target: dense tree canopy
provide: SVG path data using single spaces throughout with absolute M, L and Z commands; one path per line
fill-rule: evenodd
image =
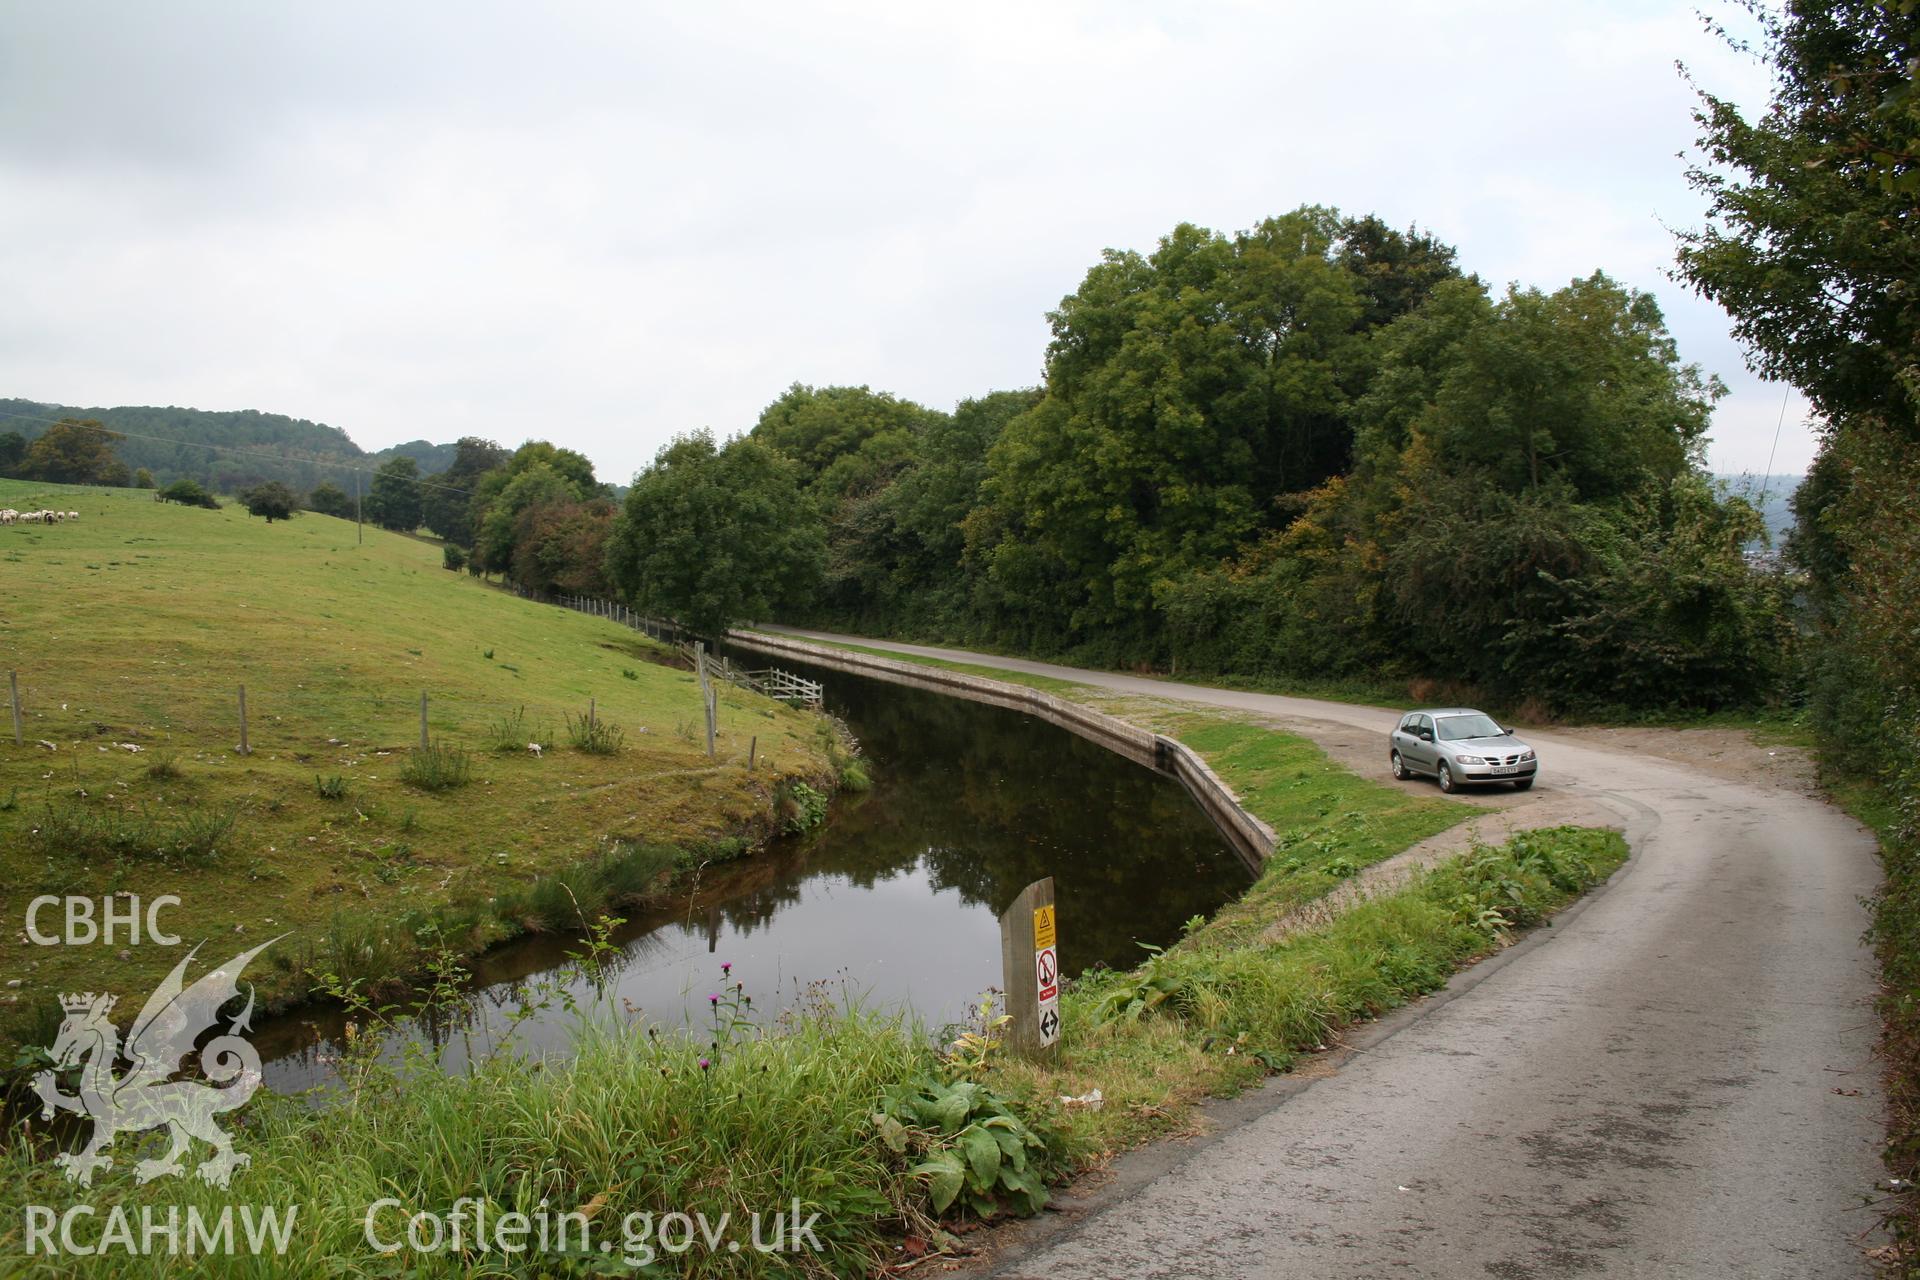
M 1282 496 L 1307 491 L 1347 466 L 1353 438 L 1345 411 L 1366 376 L 1368 317 L 1392 318 L 1422 301 L 1437 283 L 1454 275 L 1451 251 L 1422 237 L 1391 232 L 1374 220 L 1344 221 L 1329 209 L 1303 208 L 1231 237 L 1182 224 L 1149 256 L 1111 250 L 1053 315 L 1045 395 L 1033 410 L 1010 423 L 991 453 L 989 486 L 1001 519 L 976 530 L 996 540 L 977 547 L 1003 599 L 1049 603 L 1039 625 L 1126 630 L 1137 642 L 1149 633 L 1155 582 L 1221 559 L 1252 534 L 1281 522 Z
M 349 464 L 372 468 L 394 456 L 412 456 L 425 476 L 443 469 L 453 460 L 454 445 L 415 440 L 373 453 L 364 452 L 339 428 L 277 414 L 250 410 L 210 411 L 176 407 L 128 406 L 83 409 L 16 399 L 0 399 L 0 420 L 10 421 L 9 430 L 30 439 L 42 430 L 41 423 L 59 419 L 91 419 L 126 437 L 115 444 L 115 452 L 132 468 L 147 468 L 162 485 L 179 477 L 190 477 L 209 490 L 232 492 L 272 479 L 303 493 Z M 0 472 L 5 471 L 4 437 L 0 437 Z
M 309 509 L 317 513 L 351 519 L 355 515 L 354 498 L 332 482 L 323 482 L 311 491 L 306 504 Z
M 474 488 L 487 473 L 504 465 L 511 455 L 495 442 L 475 437 L 463 437 L 456 443 L 454 462 L 425 489 L 423 497 L 423 524 L 441 538 L 464 547 L 473 543 L 472 501 Z
M 1681 237 L 1679 275 L 1726 308 L 1760 372 L 1800 387 L 1831 421 L 1869 412 L 1908 431 L 1920 417 L 1920 203 L 1920 99 L 1912 85 L 1920 7 L 1869 0 L 1841 0 L 1837 3 L 1792 3 L 1781 12 L 1758 10 L 1777 80 L 1769 107 L 1751 121 L 1730 101 L 1703 92 L 1696 116 L 1704 158 L 1689 172 L 1694 186 L 1711 201 L 1708 224 Z
M 579 504 L 609 498 L 607 488 L 596 480 L 591 462 L 576 451 L 557 448 L 546 441 L 528 441 L 503 461 L 477 473 L 468 505 L 474 563 L 483 571 L 513 572 L 516 548 L 520 535 L 530 527 L 523 517 L 536 507 Z M 490 446 L 470 448 L 469 454 L 477 459 L 491 456 Z
M 89 419 L 64 419 L 49 428 L 27 446 L 17 470 L 21 478 L 67 484 L 95 484 L 124 487 L 131 483 L 131 472 L 115 453 L 114 444 L 124 438 L 107 430 L 98 421 Z
M 824 556 L 821 531 L 801 492 L 795 466 L 753 436 L 718 445 L 709 431 L 681 436 L 662 449 L 651 466 L 635 478 L 607 546 L 606 569 L 618 589 L 640 609 L 664 613 L 707 635 L 717 635 L 736 622 L 771 616 L 775 610 L 800 604 L 820 575 Z
M 276 520 L 289 520 L 299 509 L 299 500 L 290 489 L 276 481 L 268 481 L 254 486 L 242 492 L 239 496 L 250 515 L 263 518 L 270 524 Z
M 390 460 L 377 470 L 363 504 L 364 517 L 384 528 L 399 532 L 412 532 L 420 526 L 423 505 L 418 464 L 412 457 L 401 456 Z

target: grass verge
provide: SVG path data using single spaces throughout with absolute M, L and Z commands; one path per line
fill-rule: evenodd
M 1888 1135 L 1884 1155 L 1888 1172 L 1900 1188 L 1882 1205 L 1894 1238 L 1889 1265 L 1894 1274 L 1920 1278 L 1920 1139 L 1920 797 L 1899 787 L 1913 771 L 1895 768 L 1880 782 L 1856 777 L 1830 783 L 1829 790 L 1838 804 L 1877 835 L 1885 880 L 1873 903 L 1872 936 L 1882 969 L 1880 1050 L 1888 1097 Z
M 726 1215 L 737 1233 L 751 1213 L 799 1212 L 822 1247 L 773 1254 L 690 1239 L 687 1253 L 658 1259 L 663 1268 L 691 1275 L 865 1275 L 884 1262 L 954 1244 L 934 1224 L 935 1215 L 1037 1209 L 1044 1180 L 1177 1126 L 1199 1099 L 1239 1088 L 1332 1040 L 1342 1028 L 1438 988 L 1457 967 L 1497 950 L 1612 872 L 1627 854 L 1614 832 L 1557 827 L 1455 859 L 1317 929 L 1261 946 L 1209 924 L 1133 971 L 1092 973 L 1062 993 L 1067 1049 L 1055 1065 L 1004 1060 L 978 1035 L 943 1053 L 915 1027 L 837 1007 L 825 998 L 767 1027 L 754 1026 L 743 982 L 723 971 L 711 1029 L 688 1037 L 602 1020 L 583 1033 L 571 1058 L 538 1061 L 502 1054 L 462 1075 L 442 1075 L 430 1061 L 389 1067 L 372 1041 L 346 1075 L 351 1091 L 320 1119 L 293 1100 L 261 1099 L 245 1116 L 239 1144 L 253 1159 L 231 1195 L 182 1177 L 137 1186 L 125 1168 L 162 1144 L 128 1136 L 88 1199 L 100 1224 L 115 1206 L 195 1206 L 212 1215 L 235 1202 L 301 1206 L 283 1257 L 197 1257 L 196 1275 L 587 1275 L 660 1244 L 666 1213 Z M 410 1213 L 449 1214 L 464 1196 L 481 1199 L 492 1222 L 508 1212 L 578 1213 L 616 1247 L 509 1256 L 463 1248 L 380 1256 L 365 1237 L 370 1208 L 382 1241 L 400 1239 Z M 171 1276 L 180 1258 L 55 1257 L 37 1271 L 24 1253 L 25 1205 L 70 1205 L 75 1194 L 32 1141 L 17 1141 L 0 1155 L 0 1250 L 22 1275 Z M 1065 1108 L 1057 1099 L 1100 1088 L 1104 1108 Z

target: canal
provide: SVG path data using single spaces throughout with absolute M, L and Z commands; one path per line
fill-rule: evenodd
M 845 721 L 857 739 L 874 781 L 869 792 L 839 796 L 823 826 L 746 859 L 706 869 L 655 911 L 628 910 L 611 976 L 613 1006 L 665 1026 L 704 1025 L 707 1000 L 728 964 L 764 1019 L 812 992 L 874 1008 L 908 1010 L 932 1030 L 962 1020 L 984 991 L 1000 984 L 997 916 L 1027 883 L 1051 874 L 1057 883 L 1062 965 L 1070 974 L 1097 965 L 1128 968 L 1142 957 L 1141 943 L 1163 945 L 1178 938 L 1187 919 L 1210 914 L 1245 888 L 1250 873 L 1179 784 L 1028 715 L 783 660 L 780 665 L 825 683 L 827 709 Z M 543 935 L 508 944 L 473 962 L 474 990 L 456 1016 L 409 1024 L 407 1036 L 437 1044 L 449 1069 L 495 1048 L 513 1022 L 515 1051 L 564 1052 L 578 1019 L 553 1000 L 553 983 L 568 983 L 581 1001 L 591 993 L 567 963 L 579 940 Z M 270 1087 L 291 1091 L 327 1081 L 340 1015 L 305 1011 L 263 1026 L 255 1036 Z M 549 1008 L 515 1017 L 544 988 Z

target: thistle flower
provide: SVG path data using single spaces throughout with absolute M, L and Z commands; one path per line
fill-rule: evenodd
M 723 976 L 730 976 L 731 966 L 730 962 L 723 962 L 722 965 Z
M 699 1059 L 699 1068 L 704 1071 L 710 1069 L 711 1063 L 708 1058 L 703 1057 Z

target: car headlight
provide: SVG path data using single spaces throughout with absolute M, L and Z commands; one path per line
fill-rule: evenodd
M 1488 762 L 1480 756 L 1463 754 L 1457 757 L 1459 762 L 1463 764 L 1481 765 Z
M 1536 758 L 1533 750 L 1530 749 L 1523 752 L 1519 758 L 1522 761 L 1532 761 Z

